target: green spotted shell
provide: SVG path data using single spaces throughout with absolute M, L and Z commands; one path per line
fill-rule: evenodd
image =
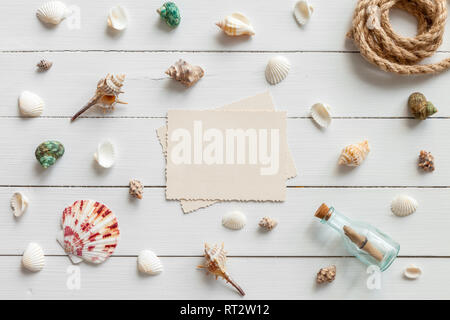
M 165 2 L 157 11 L 160 15 L 160 17 L 166 21 L 167 25 L 173 28 L 177 27 L 179 25 L 181 18 L 179 9 L 174 2 Z
M 63 156 L 65 150 L 63 144 L 57 141 L 45 141 L 36 148 L 35 155 L 36 158 L 43 168 L 47 168 L 52 165 L 55 164 L 56 160 Z

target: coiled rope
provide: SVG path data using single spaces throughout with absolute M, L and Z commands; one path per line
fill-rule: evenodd
M 382 70 L 399 74 L 424 74 L 437 73 L 447 70 L 450 66 L 450 57 L 437 63 L 431 64 L 417 64 L 422 60 L 433 55 L 442 43 L 447 15 L 446 0 L 359 0 L 353 16 L 352 27 L 347 36 L 352 39 L 364 58 L 381 68 Z M 400 36 L 394 32 L 389 21 L 389 12 L 390 8 L 399 8 L 414 16 L 418 20 L 417 36 L 412 38 Z

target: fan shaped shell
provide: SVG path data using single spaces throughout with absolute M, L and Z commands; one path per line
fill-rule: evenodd
M 227 35 L 232 36 L 251 35 L 255 35 L 255 31 L 248 18 L 242 13 L 237 12 L 228 16 L 223 20 L 216 23 L 216 25 L 224 31 Z
M 59 1 L 49 1 L 41 6 L 36 13 L 37 17 L 44 23 L 57 25 L 64 19 L 69 16 L 71 12 L 68 8 L 63 2 Z
M 418 206 L 418 202 L 414 199 L 411 197 L 407 195 L 399 195 L 392 200 L 391 205 L 391 211 L 397 216 L 398 216 L 402 217 L 407 216 L 415 212 Z
M 305 25 L 310 19 L 313 12 L 313 7 L 307 2 L 309 1 L 301 0 L 296 3 L 294 7 L 294 14 L 295 18 L 300 25 Z
M 266 79 L 270 84 L 274 85 L 280 82 L 286 78 L 289 72 L 291 64 L 290 63 L 288 59 L 282 56 L 277 56 L 270 59 L 266 67 L 265 74 Z
M 152 275 L 156 275 L 162 272 L 163 272 L 163 266 L 160 260 L 156 255 L 155 253 L 150 250 L 142 250 L 139 255 L 137 260 L 138 266 L 138 268 L 140 272 Z
M 422 273 L 422 269 L 417 266 L 413 264 L 411 264 L 405 268 L 404 273 L 403 273 L 406 278 L 411 279 L 416 279 L 420 277 Z
M 94 156 L 95 159 L 100 166 L 104 168 L 109 168 L 113 166 L 115 162 L 116 152 L 115 153 L 115 148 L 113 143 L 109 141 L 104 141 L 99 144 L 95 153 Z
M 326 128 L 330 125 L 332 120 L 331 115 L 331 109 L 327 104 L 321 103 L 316 103 L 311 107 L 310 112 L 312 119 L 320 126 Z
M 58 240 L 66 252 L 74 263 L 82 262 L 81 260 L 97 264 L 104 262 L 114 251 L 118 242 L 120 233 L 117 219 L 113 212 L 105 205 L 93 200 L 78 200 L 72 205 L 64 209 L 61 222 L 62 228 L 62 239 Z
M 27 247 L 23 254 L 22 259 L 22 263 L 24 267 L 30 271 L 35 272 L 39 271 L 43 269 L 45 265 L 45 257 L 43 249 L 36 243 L 32 242 Z
M 45 104 L 42 98 L 40 97 L 36 94 L 29 91 L 24 91 L 20 94 L 19 99 L 19 108 L 21 115 L 25 116 L 26 117 L 36 117 L 40 116 L 43 112 Z
M 122 7 L 118 5 L 113 7 L 109 10 L 109 13 L 107 21 L 109 27 L 116 30 L 121 31 L 127 28 L 128 24 L 128 15 L 126 10 Z
M 23 193 L 19 192 L 15 192 L 12 197 L 10 201 L 10 204 L 14 214 L 14 216 L 19 217 L 23 215 L 26 211 L 28 207 L 28 203 L 29 203 L 28 199 Z
M 229 229 L 236 230 L 242 229 L 245 225 L 247 220 L 246 216 L 240 211 L 230 211 L 223 216 L 222 221 L 223 226 L 224 226 Z

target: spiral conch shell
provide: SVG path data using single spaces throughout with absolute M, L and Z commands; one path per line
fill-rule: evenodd
M 205 71 L 199 66 L 194 66 L 181 59 L 180 59 L 165 72 L 172 78 L 180 82 L 187 87 L 190 87 L 203 77 Z
M 119 94 L 124 93 L 121 89 L 123 85 L 125 78 L 125 74 L 116 74 L 118 75 L 107 74 L 107 76 L 99 81 L 97 85 L 96 93 L 85 106 L 74 115 L 71 119 L 73 121 L 90 108 L 94 106 L 98 106 L 104 110 L 109 110 L 114 109 L 115 104 L 128 104 L 118 99 Z
M 255 35 L 255 31 L 248 18 L 242 13 L 237 12 L 228 16 L 224 19 L 215 24 L 224 31 L 227 35 L 232 36 L 250 35 L 251 36 Z
M 421 93 L 417 92 L 416 92 L 412 94 L 411 94 L 408 100 L 408 105 L 410 109 L 410 110 L 414 117 L 421 120 L 425 120 L 428 117 L 434 114 L 438 111 L 430 101 L 427 101 L 426 97 Z
M 341 153 L 338 164 L 342 165 L 353 166 L 358 166 L 364 161 L 370 150 L 369 145 L 366 139 L 365 141 L 355 144 L 350 145 L 344 148 Z

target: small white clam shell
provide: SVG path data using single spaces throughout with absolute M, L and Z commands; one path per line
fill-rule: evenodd
M 109 13 L 107 21 L 109 27 L 116 30 L 121 31 L 127 28 L 128 24 L 128 15 L 126 10 L 122 7 L 118 5 L 113 7 L 109 10 Z
M 43 249 L 36 243 L 32 242 L 27 247 L 23 254 L 22 259 L 22 263 L 24 267 L 30 271 L 35 272 L 39 271 L 43 269 L 45 265 L 45 258 Z
M 246 216 L 240 211 L 230 211 L 223 216 L 222 221 L 223 226 L 224 226 L 229 229 L 236 230 L 242 229 L 245 225 L 247 220 Z
M 420 277 L 422 273 L 422 269 L 417 266 L 413 264 L 410 264 L 410 265 L 406 267 L 403 274 L 406 278 L 411 279 L 416 279 Z
M 330 125 L 332 120 L 331 115 L 331 109 L 328 104 L 320 103 L 316 103 L 311 107 L 310 112 L 312 119 L 320 126 L 326 128 Z
M 160 260 L 156 255 L 155 253 L 149 250 L 142 250 L 137 258 L 138 268 L 140 272 L 152 275 L 156 275 L 162 272 L 163 272 L 163 266 Z
M 116 155 L 115 148 L 113 143 L 109 141 L 104 141 L 98 144 L 97 150 L 94 154 L 94 157 L 97 162 L 101 167 L 105 168 L 109 168 L 113 166 L 115 162 Z
M 392 200 L 391 205 L 391 211 L 397 216 L 398 216 L 402 217 L 407 216 L 415 212 L 418 206 L 418 202 L 414 199 L 411 197 L 407 195 L 398 195 Z
M 24 91 L 20 94 L 19 98 L 19 102 L 18 103 L 20 112 L 23 116 L 28 117 L 36 117 L 40 116 L 43 112 L 45 104 L 42 98 L 35 94 L 29 91 Z
M 296 3 L 294 7 L 294 16 L 297 21 L 300 25 L 305 25 L 310 19 L 313 12 L 313 7 L 307 2 L 309 1 L 301 0 Z
M 41 6 L 36 13 L 37 17 L 43 22 L 48 24 L 52 24 L 56 25 L 60 23 L 60 22 L 71 14 L 71 12 L 68 8 L 63 2 L 59 1 L 49 1 Z
M 15 192 L 12 197 L 10 201 L 10 205 L 13 211 L 14 215 L 14 216 L 19 217 L 23 215 L 26 211 L 28 207 L 29 201 L 28 199 L 23 193 L 19 192 Z
M 289 72 L 291 64 L 288 59 L 282 56 L 275 56 L 269 60 L 265 71 L 265 75 L 266 79 L 270 84 L 274 85 L 280 82 L 286 78 Z

